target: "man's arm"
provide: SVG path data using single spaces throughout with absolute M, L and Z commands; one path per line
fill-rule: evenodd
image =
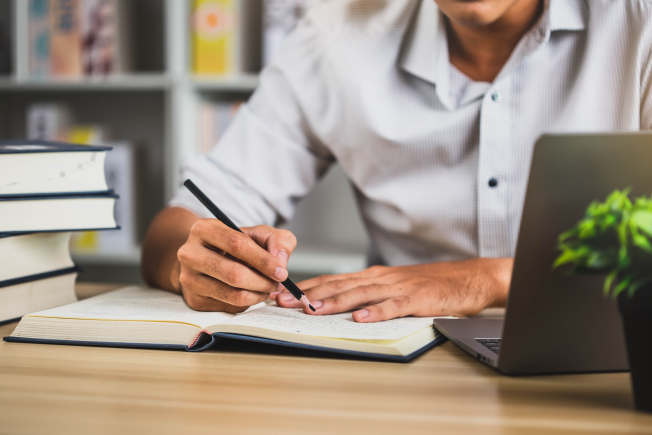
M 335 160 L 329 151 L 311 130 L 311 123 L 306 117 L 304 88 L 325 96 L 319 74 L 314 74 L 322 61 L 323 39 L 311 21 L 306 19 L 286 40 L 283 48 L 261 74 L 259 86 L 249 101 L 241 106 L 230 127 L 217 144 L 207 155 L 191 155 L 184 161 L 182 179 L 191 178 L 247 235 L 232 230 L 211 217 L 204 206 L 184 188 L 180 189 L 170 203 L 171 207 L 161 212 L 152 223 L 143 246 L 142 275 L 148 284 L 182 293 L 189 306 L 197 310 L 240 311 L 267 298 L 287 276 L 286 263 L 297 242 L 291 233 L 260 224 L 272 225 L 291 218 L 298 200 L 307 194 Z
M 315 313 L 305 309 L 306 314 L 323 315 L 355 310 L 352 316 L 356 322 L 369 323 L 407 316 L 472 316 L 489 307 L 504 307 L 506 304 L 513 265 L 513 258 L 477 258 L 468 260 L 395 267 L 376 266 L 357 273 L 318 277 L 298 284 L 316 309 Z M 294 300 L 288 292 L 284 291 L 275 297 L 280 306 L 298 308 L 303 306 Z
M 144 242 L 142 268 L 143 277 L 149 285 L 181 293 L 190 307 L 202 311 L 216 311 L 239 312 L 268 298 L 270 293 L 278 290 L 279 283 L 288 277 L 286 267 L 289 256 L 296 246 L 296 239 L 289 231 L 263 226 L 242 228 L 243 233 L 234 231 L 215 219 L 201 219 L 191 212 L 179 207 L 170 207 L 159 213 L 151 225 Z
M 164 289 L 179 292 L 179 269 L 180 265 L 177 255 L 178 250 L 188 239 L 192 226 L 200 218 L 188 210 L 178 207 L 169 207 L 160 212 L 151 224 L 145 237 L 142 249 L 142 264 L 141 271 L 144 281 L 150 286 Z

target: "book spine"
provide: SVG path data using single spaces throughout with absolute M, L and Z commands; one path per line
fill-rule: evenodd
M 103 76 L 126 71 L 131 67 L 129 46 L 131 37 L 129 16 L 126 0 L 81 0 L 81 27 L 82 61 L 84 74 L 88 76 Z
M 29 45 L 28 50 L 30 75 L 41 78 L 49 77 L 50 71 L 50 35 L 49 12 L 49 0 L 30 0 L 29 9 L 29 19 L 28 23 Z
M 225 75 L 237 73 L 237 63 L 234 58 L 236 52 L 238 19 L 236 11 L 236 6 L 233 0 L 193 0 L 193 27 L 192 31 L 193 59 L 192 69 L 195 74 L 214 75 Z
M 80 0 L 51 0 L 50 28 L 51 36 L 51 74 L 55 77 L 78 77 L 82 75 L 82 50 L 80 20 Z

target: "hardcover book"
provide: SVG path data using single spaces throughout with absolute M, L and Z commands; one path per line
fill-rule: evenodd
M 113 229 L 118 228 L 115 221 L 113 212 L 115 203 L 118 196 L 113 194 L 91 194 L 89 195 L 71 195 L 19 196 L 0 197 L 0 233 L 43 232 L 75 231 L 88 230 Z
M 134 287 L 128 287 L 68 305 L 25 315 L 7 341 L 118 347 L 129 347 L 201 351 L 220 344 L 220 339 L 227 338 L 346 354 L 391 361 L 407 362 L 446 339 L 433 328 L 433 318 L 411 317 L 366 324 L 353 322 L 350 313 L 322 316 L 306 315 L 302 310 L 281 308 L 269 303 L 262 303 L 236 315 L 220 312 L 200 312 L 191 310 L 179 295 L 159 290 Z
M 108 189 L 104 173 L 104 165 L 106 154 L 112 148 L 100 146 L 87 146 L 40 140 L 29 140 L 27 141 L 0 141 L 0 197 L 14 195 L 32 195 L 74 193 L 88 192 L 99 193 L 107 193 Z
M 0 281 L 0 323 L 14 320 L 30 312 L 68 304 L 77 300 L 75 292 L 75 283 L 78 270 L 75 266 L 67 268 L 18 278 Z
M 22 277 L 38 275 L 57 270 L 68 269 L 74 266 L 68 249 L 71 235 L 68 231 L 58 233 L 39 233 L 10 235 L 0 233 L 0 273 L 0 282 L 14 280 Z

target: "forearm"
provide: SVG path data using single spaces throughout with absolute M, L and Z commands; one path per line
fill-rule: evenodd
M 169 207 L 159 213 L 150 226 L 143 243 L 142 254 L 141 274 L 145 282 L 150 286 L 179 292 L 179 262 L 177 256 L 178 249 L 187 241 L 193 224 L 200 218 L 188 210 L 178 207 Z

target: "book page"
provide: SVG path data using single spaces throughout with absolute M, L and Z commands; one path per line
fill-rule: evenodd
M 200 328 L 204 328 L 224 322 L 232 318 L 232 314 L 220 312 L 200 312 L 192 310 L 178 294 L 159 290 L 134 287 L 127 287 L 78 302 L 30 314 L 29 316 L 83 319 L 166 322 L 191 324 Z
M 350 312 L 332 315 L 318 316 L 305 314 L 302 309 L 290 309 L 269 305 L 255 310 L 236 315 L 225 324 L 229 324 L 229 330 L 233 330 L 232 326 L 238 325 L 270 330 L 313 336 L 362 340 L 396 340 L 407 336 L 432 325 L 433 317 L 408 317 L 373 323 L 358 323 L 353 320 Z M 216 333 L 219 328 L 212 328 Z

